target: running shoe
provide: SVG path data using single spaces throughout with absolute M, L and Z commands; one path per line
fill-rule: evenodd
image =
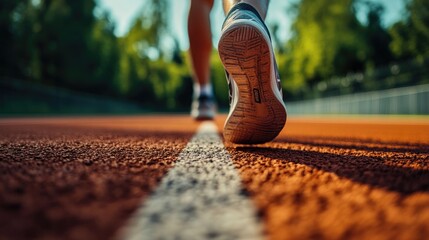
M 194 119 L 199 121 L 208 120 L 213 120 L 215 116 L 216 112 L 216 104 L 213 96 L 204 95 L 200 95 L 199 97 L 194 99 L 192 103 L 191 110 L 191 115 Z
M 243 3 L 239 3 L 232 8 L 223 24 L 221 36 L 218 46 L 220 58 L 225 68 L 230 94 L 230 111 L 224 126 L 224 137 L 226 141 L 239 144 L 253 144 L 264 143 L 273 140 L 282 130 L 286 122 L 287 114 L 283 99 L 281 85 L 269 32 L 264 22 L 256 10 L 250 5 Z

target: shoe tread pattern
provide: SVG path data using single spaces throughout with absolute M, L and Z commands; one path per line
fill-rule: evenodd
M 224 128 L 224 136 L 226 140 L 234 143 L 249 144 L 263 143 L 270 141 L 276 137 L 283 128 L 286 120 L 286 111 L 283 104 L 279 102 L 271 87 L 270 70 L 271 56 L 268 44 L 258 29 L 250 25 L 245 25 L 225 31 L 220 40 L 219 49 L 219 54 L 227 72 L 232 76 L 238 87 L 239 96 L 237 104 L 230 114 Z

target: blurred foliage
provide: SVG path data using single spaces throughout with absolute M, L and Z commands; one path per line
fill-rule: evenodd
M 167 53 L 162 50 L 161 40 L 167 31 L 167 17 L 166 13 L 167 1 L 163 0 L 150 0 L 145 3 L 126 36 L 118 38 L 114 35 L 115 25 L 108 12 L 96 8 L 96 0 L 50 0 L 30 1 L 2 0 L 0 4 L 0 25 L 3 32 L 0 41 L 1 55 L 0 76 L 5 77 L 13 77 L 41 83 L 48 85 L 136 101 L 151 109 L 184 109 L 189 107 L 192 94 L 192 81 L 189 71 L 185 52 L 180 50 L 177 43 L 172 54 Z
M 125 36 L 115 37 L 115 24 L 107 11 L 98 8 L 96 0 L 1 0 L 0 5 L 0 26 L 2 33 L 0 40 L 0 76 L 22 79 L 47 85 L 135 101 L 150 109 L 165 110 L 184 110 L 189 108 L 192 95 L 192 79 L 187 52 L 180 49 L 176 38 L 169 36 L 167 0 L 147 0 Z M 427 80 L 427 72 L 417 69 L 428 69 L 429 47 L 429 0 L 410 0 L 402 20 L 387 28 L 382 23 L 384 9 L 380 4 L 363 0 L 322 0 L 318 1 L 301 0 L 285 13 L 295 16 L 292 28 L 292 37 L 285 43 L 277 35 L 283 30 L 278 23 L 273 26 L 272 34 L 277 50 L 276 56 L 283 82 L 286 100 L 296 100 L 421 83 Z M 223 68 L 216 51 L 213 49 L 211 70 L 215 94 L 221 107 L 228 106 L 228 92 Z M 359 21 L 356 16 L 357 8 L 366 9 L 367 16 L 365 24 Z M 175 43 L 167 49 L 162 41 L 167 35 Z M 403 69 L 410 69 L 416 73 L 404 74 Z M 392 79 L 392 75 L 402 76 Z
M 402 59 L 414 58 L 415 57 L 422 59 L 429 57 L 429 0 L 413 0 L 408 3 L 407 8 L 407 16 L 404 20 L 394 24 L 390 30 L 393 40 L 390 45 L 393 52 L 396 56 Z
M 336 1 L 324 0 L 317 1 L 303 0 L 293 6 L 292 11 L 298 13 L 292 27 L 292 37 L 286 44 L 283 51 L 278 53 L 279 63 L 282 67 L 281 76 L 285 79 L 283 83 L 287 96 L 292 100 L 320 97 L 328 90 L 323 83 L 336 76 L 343 76 L 351 72 L 360 72 L 387 64 L 393 60 L 389 49 L 390 37 L 386 29 L 382 27 L 381 20 L 383 9 L 381 5 L 370 2 L 351 0 L 340 0 Z M 365 25 L 358 21 L 356 15 L 356 6 L 367 7 L 367 24 Z M 352 89 L 357 91 L 362 89 Z

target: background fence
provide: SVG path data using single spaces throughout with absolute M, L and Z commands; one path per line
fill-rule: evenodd
M 141 113 L 145 110 L 139 105 L 125 101 L 112 99 L 112 98 L 83 93 L 61 88 L 23 81 L 15 79 L 0 78 L 0 115 L 29 115 L 40 114 L 44 115 L 59 114 L 113 114 L 136 113 Z
M 288 113 L 295 114 L 422 114 L 429 114 L 429 84 L 415 86 L 398 88 L 393 89 L 369 92 L 332 97 L 288 103 L 286 102 Z
M 143 106 L 130 102 L 114 100 L 110 98 L 76 92 L 60 88 L 46 86 L 17 80 L 5 79 L 0 79 L 0 115 L 34 114 L 114 114 L 135 113 L 152 112 L 153 110 L 145 108 Z M 425 114 L 429 114 L 429 84 L 360 93 L 295 102 L 286 102 L 288 113 L 293 114 L 417 114 L 421 115 Z

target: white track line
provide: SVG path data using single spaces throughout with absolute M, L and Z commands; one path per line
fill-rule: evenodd
M 216 126 L 211 122 L 203 122 L 195 135 L 180 154 L 172 169 L 165 176 L 156 190 L 143 204 L 132 217 L 121 232 L 120 239 L 211 239 L 262 239 L 262 228 L 256 217 L 254 208 L 250 200 L 242 194 L 241 180 L 217 132 Z

